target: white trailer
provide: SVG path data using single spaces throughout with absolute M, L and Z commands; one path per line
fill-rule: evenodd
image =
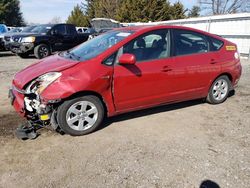
M 238 50 L 242 56 L 246 56 L 250 58 L 250 13 L 240 13 L 238 14 L 233 14 L 221 15 L 202 17 L 185 19 L 166 21 L 157 22 L 139 23 L 124 23 L 121 25 L 125 26 L 148 25 L 156 25 L 163 24 L 174 25 L 178 25 L 185 26 L 198 29 L 222 36 L 224 38 L 237 44 L 238 48 Z

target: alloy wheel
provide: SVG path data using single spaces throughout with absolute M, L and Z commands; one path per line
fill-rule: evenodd
M 213 87 L 212 93 L 215 100 L 219 101 L 224 99 L 227 95 L 229 87 L 227 81 L 223 79 L 220 79 L 216 81 Z
M 82 131 L 86 130 L 90 128 L 96 123 L 98 116 L 98 111 L 96 106 L 92 103 L 88 101 L 79 101 L 70 106 L 66 114 L 66 121 L 70 128 L 71 128 L 78 131 Z

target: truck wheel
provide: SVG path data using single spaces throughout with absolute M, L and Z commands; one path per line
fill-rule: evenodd
M 228 77 L 224 75 L 219 77 L 213 82 L 212 86 L 211 86 L 206 100 L 207 100 L 208 103 L 213 104 L 219 104 L 224 102 L 227 98 L 231 87 L 231 83 Z
M 81 97 L 66 101 L 60 106 L 59 106 L 57 114 L 57 118 L 60 128 L 67 134 L 69 134 L 73 136 L 79 136 L 87 134 L 96 130 L 98 126 L 102 123 L 104 116 L 104 109 L 103 105 L 101 101 L 98 97 L 90 95 Z
M 29 53 L 18 53 L 17 55 L 22 58 L 28 58 L 29 57 Z
M 49 56 L 50 54 L 51 56 L 51 52 L 49 46 L 45 44 L 41 44 L 39 45 L 34 48 L 34 54 L 37 59 L 41 59 Z

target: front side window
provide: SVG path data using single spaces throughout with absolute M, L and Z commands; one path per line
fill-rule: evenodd
M 169 35 L 169 30 L 158 30 L 150 32 L 138 37 L 127 44 L 123 47 L 123 53 L 129 53 L 135 55 L 136 59 L 137 62 L 146 61 L 157 59 L 165 58 L 169 56 L 169 39 L 168 41 Z
M 204 53 L 209 51 L 209 44 L 206 39 L 206 36 L 203 35 L 195 32 L 184 30 L 174 30 L 174 51 L 176 56 L 183 55 L 193 54 Z
M 66 30 L 65 25 L 58 25 L 53 28 L 53 29 L 56 34 L 61 35 L 65 35 L 66 34 Z

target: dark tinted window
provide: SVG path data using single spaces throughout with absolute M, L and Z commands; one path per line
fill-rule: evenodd
M 72 35 L 76 34 L 76 29 L 74 25 L 69 25 L 67 26 L 68 34 L 72 34 Z
M 223 45 L 223 42 L 222 41 L 211 37 L 210 40 L 212 44 L 211 49 L 211 51 L 216 51 L 220 49 Z
M 168 42 L 169 44 L 168 35 L 169 31 L 167 30 L 158 30 L 156 31 L 150 32 L 141 36 L 138 37 L 134 40 L 130 42 L 123 47 L 123 53 L 127 53 L 134 54 L 136 58 L 137 61 L 146 61 L 150 60 L 157 59 L 165 58 L 169 56 L 169 47 Z
M 53 28 L 53 29 L 56 34 L 62 35 L 66 34 L 66 30 L 65 25 L 58 25 Z
M 200 53 L 204 53 L 209 51 L 209 44 L 206 38 L 206 36 L 195 32 L 184 30 L 174 30 L 174 49 L 175 55 L 184 55 Z

